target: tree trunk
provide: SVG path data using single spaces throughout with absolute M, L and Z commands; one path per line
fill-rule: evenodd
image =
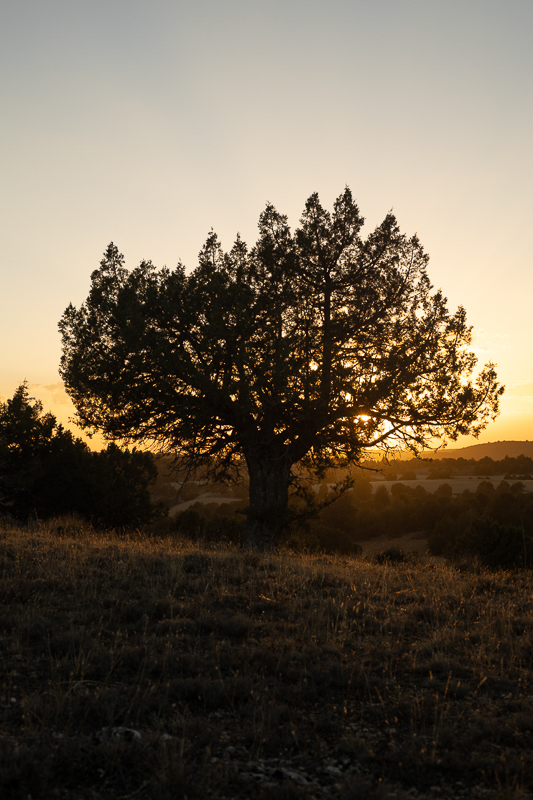
M 248 514 L 243 535 L 243 545 L 245 549 L 263 551 L 271 549 L 277 546 L 285 523 L 288 505 L 288 492 L 292 465 L 286 457 L 276 458 L 268 457 L 262 458 L 251 455 L 247 455 L 246 459 L 249 473 L 249 505 Z

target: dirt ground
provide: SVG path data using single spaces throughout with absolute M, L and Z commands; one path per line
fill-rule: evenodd
M 169 509 L 169 515 L 173 516 L 187 509 L 196 503 L 201 503 L 205 504 L 214 503 L 218 504 L 235 502 L 240 498 L 224 495 L 218 495 L 209 492 L 199 495 L 193 499 L 176 504 Z

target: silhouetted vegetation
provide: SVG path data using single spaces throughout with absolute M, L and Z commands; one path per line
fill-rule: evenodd
M 426 272 L 428 258 L 416 236 L 406 238 L 392 213 L 364 241 L 360 235 L 364 220 L 347 187 L 328 214 L 314 193 L 307 202 L 298 228 L 292 233 L 285 218 L 269 203 L 259 219 L 259 239 L 251 249 L 239 238 L 226 254 L 212 231 L 200 253 L 198 267 L 188 274 L 181 263 L 174 271 L 145 262 L 129 273 L 117 247 L 111 242 L 93 275 L 89 296 L 79 309 L 69 305 L 60 323 L 63 341 L 61 374 L 78 413 L 78 422 L 84 429 L 103 431 L 108 438 L 140 443 L 156 442 L 162 452 L 173 453 L 184 467 L 203 467 L 214 478 L 235 475 L 245 463 L 249 478 L 249 506 L 242 540 L 247 548 L 265 549 L 277 544 L 292 514 L 288 513 L 289 493 L 298 477 L 297 464 L 320 479 L 325 469 L 359 462 L 368 448 L 407 446 L 417 453 L 436 437 L 454 440 L 460 434 L 477 434 L 497 413 L 502 391 L 491 363 L 472 378 L 477 359 L 469 349 L 472 336 L 463 307 L 450 314 L 442 293 L 433 291 Z
M 352 477 L 353 487 L 330 504 L 326 504 L 332 495 L 329 482 L 314 486 L 310 503 L 293 492 L 288 505 L 294 521 L 286 528 L 281 540 L 284 545 L 298 551 L 356 556 L 361 553 L 361 542 L 376 539 L 394 540 L 409 534 L 417 535 L 424 552 L 427 543 L 432 554 L 456 561 L 473 556 L 486 566 L 508 568 L 533 566 L 529 541 L 533 534 L 533 495 L 514 474 L 508 480 L 486 479 L 468 475 L 476 462 L 461 463 L 461 472 L 454 468 L 435 474 L 433 463 L 412 460 L 407 468 L 399 463 L 385 467 L 387 477 L 401 473 L 407 482 L 377 481 L 378 473 L 361 469 Z M 198 543 L 219 540 L 236 544 L 242 541 L 243 523 L 246 506 L 246 487 L 200 485 L 192 481 L 182 488 L 183 498 L 197 500 L 165 525 Z M 528 466 L 519 458 L 516 464 L 503 460 L 495 463 L 493 471 L 501 475 L 504 469 Z M 332 482 L 342 480 L 343 474 L 330 470 L 325 477 Z M 210 498 L 225 490 L 228 502 L 216 503 Z M 454 493 L 452 487 L 458 484 L 469 488 Z M 444 473 L 449 480 L 441 482 Z
M 148 486 L 157 478 L 157 470 L 152 456 L 147 453 L 119 449 L 114 443 L 100 452 L 92 452 L 84 442 L 58 424 L 53 414 L 43 412 L 42 404 L 29 397 L 27 386 L 24 382 L 16 391 L 13 397 L 0 405 L 0 511 L 18 519 L 33 517 L 46 518 L 60 514 L 77 514 L 101 524 L 118 527 L 145 524 L 162 512 L 162 508 L 152 503 Z
M 437 459 L 426 458 L 422 459 L 417 458 L 375 462 L 364 462 L 367 467 L 378 467 L 382 476 L 388 480 L 413 480 L 423 477 L 430 479 L 447 479 L 453 476 L 498 476 L 503 475 L 517 479 L 532 479 L 533 473 L 533 458 L 525 455 L 520 455 L 515 457 L 506 456 L 502 459 L 494 459 L 490 457 L 484 457 L 480 459 L 471 459 L 449 457 Z

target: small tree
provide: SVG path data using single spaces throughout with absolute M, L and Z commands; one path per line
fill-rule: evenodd
M 102 452 L 91 452 L 85 443 L 60 425 L 52 413 L 44 413 L 42 404 L 29 396 L 27 384 L 23 383 L 6 403 L 0 403 L 0 510 L 22 519 L 35 515 L 45 518 L 64 513 L 77 513 L 97 522 L 109 525 L 130 526 L 147 522 L 163 511 L 152 503 L 147 487 L 157 478 L 157 469 L 152 455 L 148 453 L 123 451 L 112 443 Z
M 517 526 L 500 524 L 491 518 L 480 517 L 473 520 L 468 528 L 455 540 L 455 544 L 451 550 L 455 557 L 466 555 L 476 556 L 482 564 L 490 568 L 500 568 L 507 569 L 531 567 L 533 557 L 533 538 L 526 534 L 524 530 Z
M 52 413 L 43 413 L 43 405 L 29 397 L 27 383 L 23 382 L 16 390 L 12 398 L 0 404 L 0 506 L 15 516 L 24 516 L 31 512 L 30 503 L 35 505 L 38 488 L 45 479 L 45 463 L 54 457 L 59 447 L 72 453 L 77 450 L 85 451 L 86 447 L 80 439 L 77 445 L 71 434 L 58 425 Z
M 472 338 L 463 307 L 451 315 L 440 291 L 434 293 L 426 273 L 427 258 L 416 236 L 405 238 L 391 213 L 365 240 L 359 236 L 364 222 L 348 188 L 336 200 L 332 215 L 323 209 L 315 193 L 307 200 L 300 227 L 292 234 L 285 218 L 269 203 L 259 219 L 259 239 L 251 250 L 238 236 L 231 251 L 224 253 L 215 234 L 210 232 L 195 269 L 188 275 L 183 265 L 158 271 L 148 260 L 129 273 L 116 246 L 111 242 L 93 276 L 89 296 L 79 309 L 70 304 L 59 323 L 64 345 L 60 371 L 77 411 L 78 424 L 111 440 L 148 443 L 167 453 L 175 453 L 179 465 L 209 470 L 213 476 L 235 475 L 245 463 L 250 480 L 249 509 L 244 535 L 244 546 L 262 549 L 276 544 L 286 518 L 289 485 L 295 480 L 295 464 L 320 475 L 327 467 L 342 467 L 360 461 L 365 448 L 409 447 L 414 453 L 429 446 L 434 436 L 455 439 L 461 434 L 477 435 L 496 414 L 502 389 L 490 362 L 474 380 L 475 355 L 467 350 Z

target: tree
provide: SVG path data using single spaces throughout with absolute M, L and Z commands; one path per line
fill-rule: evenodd
M 259 218 L 259 239 L 250 250 L 239 236 L 226 254 L 212 231 L 199 255 L 199 265 L 188 275 L 181 262 L 175 270 L 157 269 L 147 260 L 129 273 L 116 246 L 111 242 L 92 278 L 90 293 L 79 309 L 70 304 L 60 322 L 63 344 L 60 374 L 76 407 L 78 424 L 111 440 L 142 443 L 176 455 L 178 465 L 208 470 L 212 476 L 235 475 L 245 462 L 250 479 L 249 508 L 244 537 L 245 547 L 263 548 L 277 544 L 286 516 L 290 483 L 298 478 L 296 464 L 314 473 L 359 462 L 365 449 L 408 447 L 414 452 L 429 447 L 434 437 L 456 439 L 459 434 L 478 434 L 497 413 L 501 388 L 491 362 L 473 378 L 476 357 L 468 349 L 472 336 L 463 307 L 450 314 L 441 291 L 433 292 L 426 271 L 428 259 L 417 237 L 403 236 L 392 213 L 365 240 L 359 235 L 364 221 L 348 187 L 335 202 L 332 215 L 322 208 L 316 193 L 307 200 L 299 228 L 292 233 L 285 218 L 269 203 Z
M 51 456 L 58 439 L 62 440 L 65 447 L 72 443 L 72 436 L 61 427 L 57 427 L 55 417 L 50 413 L 44 414 L 42 404 L 29 398 L 27 383 L 23 382 L 17 389 L 12 397 L 0 405 L 0 504 L 16 515 L 20 515 L 27 506 L 36 484 L 43 476 L 43 461 Z
M 24 381 L 15 392 L 13 397 L 0 405 L 0 508 L 17 518 L 24 519 L 32 515 L 44 518 L 65 513 L 74 512 L 94 521 L 108 525 L 130 526 L 147 522 L 160 513 L 160 509 L 151 503 L 148 487 L 157 477 L 157 469 L 150 453 L 122 451 L 112 443 L 102 452 L 91 452 L 85 443 L 60 425 L 52 413 L 43 413 L 43 405 L 29 396 L 28 387 Z

